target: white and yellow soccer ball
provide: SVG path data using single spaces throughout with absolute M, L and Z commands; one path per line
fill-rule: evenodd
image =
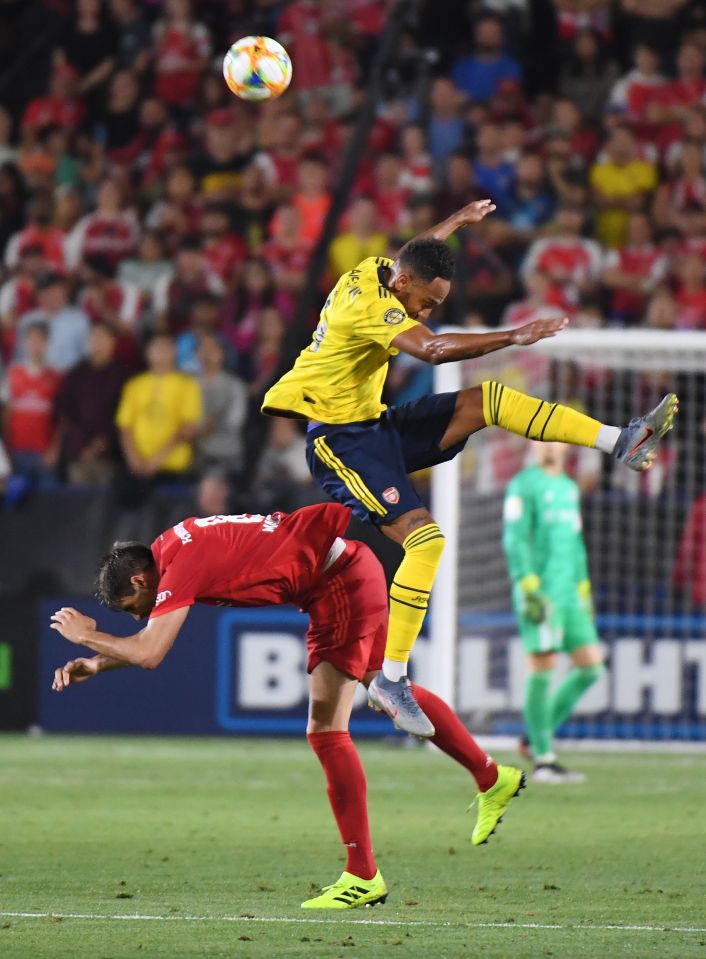
M 252 101 L 262 101 L 280 96 L 288 87 L 292 77 L 292 65 L 290 57 L 284 47 L 272 38 L 261 36 L 249 36 L 241 39 L 232 45 L 225 56 L 223 66 L 224 78 L 230 90 L 241 99 Z

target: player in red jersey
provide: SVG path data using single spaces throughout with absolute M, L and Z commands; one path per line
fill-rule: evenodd
M 373 855 L 368 819 L 365 773 L 347 728 L 358 681 L 367 686 L 382 666 L 387 630 L 388 607 L 385 574 L 371 550 L 364 544 L 343 539 L 351 511 L 340 504 L 328 503 L 304 508 L 289 514 L 216 516 L 186 519 L 161 535 L 149 548 L 139 543 L 117 543 L 101 562 L 98 579 L 98 595 L 107 606 L 130 613 L 136 621 L 149 616 L 148 624 L 133 636 L 119 638 L 98 631 L 96 621 L 71 608 L 61 608 L 52 617 L 52 627 L 70 641 L 87 647 L 99 655 L 71 660 L 56 670 L 52 687 L 59 692 L 104 671 L 131 665 L 155 669 L 170 650 L 194 602 L 246 607 L 294 603 L 310 615 L 307 637 L 310 696 L 307 738 L 324 769 L 330 802 L 347 854 L 346 869 L 338 881 L 301 905 L 305 908 L 345 909 L 384 901 L 388 892 Z M 414 686 L 415 697 L 436 727 L 432 742 L 470 771 L 478 785 L 479 813 L 471 841 L 478 846 L 492 834 L 513 795 L 502 787 L 497 767 L 444 702 L 428 690 Z

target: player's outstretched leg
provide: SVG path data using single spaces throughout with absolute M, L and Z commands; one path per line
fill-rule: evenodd
M 480 386 L 462 390 L 458 397 L 456 410 L 442 442 L 442 450 L 452 447 L 485 426 L 496 425 L 508 431 L 534 440 L 552 442 L 556 441 L 598 449 L 613 456 L 633 470 L 644 471 L 652 465 L 659 442 L 672 427 L 678 408 L 678 397 L 673 393 L 667 394 L 656 408 L 645 415 L 634 419 L 626 426 L 621 428 L 604 424 L 572 408 L 526 395 L 495 381 L 485 381 Z
M 310 680 L 310 714 L 306 738 L 322 765 L 326 779 L 329 800 L 347 856 L 345 871 L 336 882 L 323 888 L 320 894 L 301 903 L 303 909 L 348 909 L 384 903 L 388 893 L 384 880 L 375 863 L 368 819 L 366 778 L 360 758 L 347 728 L 357 681 L 345 675 L 327 662 L 322 662 L 313 670 Z
M 404 551 L 404 557 L 397 570 L 390 591 L 390 607 L 386 647 L 382 670 L 371 683 L 368 691 L 370 707 L 384 712 L 390 717 L 397 728 L 421 738 L 431 738 L 435 727 L 414 698 L 406 673 L 410 652 L 417 638 L 427 611 L 429 598 L 443 550 L 445 538 L 441 530 L 424 508 L 410 511 L 384 527 L 385 533 L 400 543 Z
M 525 774 L 519 769 L 510 766 L 496 765 L 492 758 L 481 748 L 460 720 L 446 703 L 433 693 L 417 684 L 413 684 L 413 691 L 417 700 L 434 724 L 436 731 L 431 741 L 440 749 L 467 769 L 475 779 L 478 786 L 478 792 L 475 800 L 478 804 L 478 815 L 471 839 L 473 846 L 486 843 L 501 821 L 512 798 L 516 796 L 525 785 Z

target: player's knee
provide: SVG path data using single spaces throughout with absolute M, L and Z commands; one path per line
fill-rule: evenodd
M 426 525 L 417 529 L 408 535 L 402 545 L 406 555 L 412 556 L 417 559 L 435 566 L 439 564 L 445 544 L 445 537 L 441 529 L 435 522 L 432 521 Z
M 603 663 L 599 663 L 577 668 L 584 684 L 587 688 L 597 682 L 605 672 L 605 667 Z

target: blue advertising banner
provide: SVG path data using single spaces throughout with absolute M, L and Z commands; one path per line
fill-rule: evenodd
M 62 599 L 41 603 L 39 721 L 44 729 L 61 732 L 302 735 L 306 727 L 307 691 L 305 633 L 308 618 L 290 608 L 232 609 L 201 606 L 193 607 L 173 649 L 157 670 L 124 669 L 102 675 L 59 695 L 50 690 L 54 668 L 84 652 L 49 629 L 49 615 L 61 605 L 74 605 L 97 619 L 102 629 L 117 635 L 128 635 L 135 625 L 126 615 L 112 612 L 91 601 Z M 586 737 L 706 740 L 706 619 L 702 617 L 598 617 L 598 626 L 606 648 L 608 670 L 581 700 L 564 734 Z M 525 658 L 511 614 L 461 615 L 457 657 L 458 675 L 456 708 L 476 732 L 517 735 L 522 729 L 521 715 L 525 677 Z M 358 735 L 385 736 L 394 732 L 387 719 L 368 710 L 362 686 L 356 696 L 351 730 Z M 427 643 L 420 639 L 414 650 L 420 676 L 426 675 Z M 559 681 L 570 665 L 563 656 L 555 679 Z

